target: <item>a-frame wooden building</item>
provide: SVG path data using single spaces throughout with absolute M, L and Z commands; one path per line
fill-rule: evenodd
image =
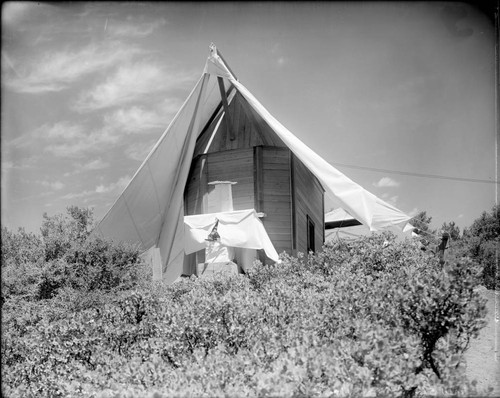
M 232 92 L 229 96 L 227 108 L 221 107 L 209 121 L 197 140 L 185 192 L 185 215 L 212 213 L 206 196 L 213 187 L 207 183 L 214 181 L 231 181 L 237 183 L 232 187 L 233 209 L 240 210 L 253 208 L 264 215 L 261 219 L 268 234 L 278 253 L 284 251 L 294 255 L 298 252 L 306 253 L 321 248 L 324 242 L 324 190 L 320 182 L 292 152 L 259 115 L 254 111 L 240 94 Z M 222 95 L 227 96 L 223 90 Z

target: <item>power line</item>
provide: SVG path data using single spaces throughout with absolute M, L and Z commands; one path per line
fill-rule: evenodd
M 448 176 L 429 174 L 417 173 L 401 171 L 385 169 L 353 165 L 344 164 L 342 163 L 332 162 L 333 165 L 350 168 L 365 170 L 394 174 L 405 175 L 427 178 L 443 179 L 450 180 L 470 182 L 479 183 L 483 183 L 500 184 L 500 181 L 482 179 L 466 178 Z

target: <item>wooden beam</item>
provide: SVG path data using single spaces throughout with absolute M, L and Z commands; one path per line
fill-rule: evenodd
M 217 53 L 222 60 L 225 65 L 229 71 L 236 80 L 238 80 L 236 76 L 233 72 L 228 64 L 225 60 L 222 54 L 219 49 L 217 49 Z
M 255 113 L 251 108 L 249 104 L 247 103 L 245 99 L 243 99 L 240 103 L 242 109 L 247 119 L 249 125 L 251 125 L 259 136 L 262 143 L 258 146 L 266 147 L 264 146 L 270 147 L 262 131 L 261 131 L 255 115 L 253 114 Z
M 445 250 L 447 247 L 448 240 L 450 239 L 450 235 L 447 231 L 442 234 L 441 242 L 438 247 L 437 249 L 437 253 L 439 260 L 440 264 L 443 265 L 445 264 Z
M 322 212 L 322 218 L 321 216 L 322 222 L 322 229 L 321 227 L 322 235 L 322 242 L 321 246 L 323 247 L 323 246 L 325 242 L 325 207 L 324 192 L 325 192 L 323 188 L 320 183 L 322 190 L 321 198 L 322 196 L 322 206 L 321 204 Z
M 230 140 L 232 141 L 236 138 L 234 134 L 234 132 L 232 126 L 231 116 L 229 112 L 229 108 L 226 93 L 224 86 L 223 78 L 221 77 L 217 77 L 223 106 L 226 118 L 226 124 L 228 135 L 230 136 Z
M 208 210 L 208 165 L 207 156 L 206 154 L 201 157 L 200 162 L 201 162 L 200 167 L 199 185 L 200 193 L 202 197 L 200 205 L 200 210 L 201 210 L 199 214 L 205 214 Z
M 254 198 L 255 210 L 258 212 L 264 212 L 263 205 L 263 158 L 262 147 L 257 146 L 253 148 L 254 150 Z
M 296 190 L 295 175 L 295 155 L 290 150 L 290 163 L 289 161 L 290 169 L 290 184 L 291 206 L 291 218 L 292 232 L 291 230 L 292 238 L 292 251 L 295 251 L 297 247 L 297 238 L 296 205 L 296 195 L 295 188 Z
M 345 219 L 347 220 L 335 221 L 325 222 L 325 230 L 333 229 L 338 228 L 354 226 L 358 225 L 362 225 L 362 223 L 355 219 Z

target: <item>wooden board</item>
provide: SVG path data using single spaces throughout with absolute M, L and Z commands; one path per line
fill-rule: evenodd
M 262 149 L 262 186 L 263 206 L 262 211 L 267 214 L 263 221 L 265 227 L 278 253 L 284 251 L 291 253 L 292 249 L 291 197 L 290 184 L 290 151 L 286 148 L 269 147 L 265 146 Z
M 310 218 L 314 224 L 315 249 L 319 251 L 324 243 L 324 191 L 321 185 L 317 179 L 305 166 L 298 158 L 293 157 L 293 181 L 294 191 L 293 202 L 296 236 L 296 251 L 306 253 L 307 249 L 308 223 L 307 219 Z

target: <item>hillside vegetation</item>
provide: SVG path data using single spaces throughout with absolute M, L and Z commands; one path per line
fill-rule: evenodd
M 465 377 L 463 353 L 485 323 L 485 300 L 475 291 L 483 271 L 467 258 L 450 259 L 444 267 L 411 242 L 396 243 L 391 235 L 373 236 L 349 243 L 343 242 L 327 245 L 320 254 L 294 258 L 283 255 L 281 265 L 263 265 L 256 262 L 246 275 L 221 276 L 211 279 L 186 278 L 170 286 L 152 283 L 136 249 L 89 237 L 92 213 L 71 207 L 68 214 L 45 218 L 41 236 L 2 229 L 2 394 L 8 397 L 94 396 L 98 397 L 229 396 L 233 397 L 264 396 L 419 396 L 425 394 L 471 395 L 476 393 L 474 384 Z

